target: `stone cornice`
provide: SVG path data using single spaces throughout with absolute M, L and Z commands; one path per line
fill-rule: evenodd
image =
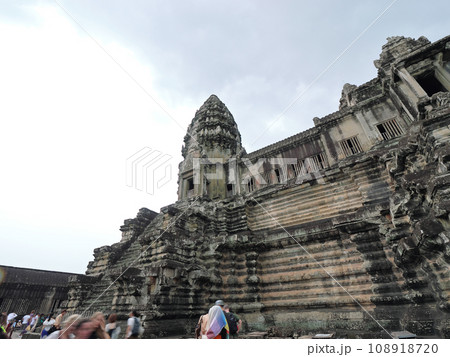
M 243 156 L 243 158 L 247 158 L 251 160 L 259 157 L 266 156 L 272 156 L 285 150 L 289 148 L 300 144 L 308 140 L 312 140 L 318 136 L 319 132 L 318 128 L 314 127 L 294 135 L 275 143 L 255 151 Z

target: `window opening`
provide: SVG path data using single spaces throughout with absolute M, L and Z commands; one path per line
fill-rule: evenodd
M 395 119 L 393 119 L 386 122 L 377 125 L 377 129 L 378 129 L 383 138 L 383 140 L 389 140 L 393 138 L 397 137 L 403 134 L 403 131 Z
M 440 92 L 447 92 L 446 88 L 444 87 L 434 75 L 433 72 L 429 72 L 425 74 L 416 78 L 417 81 L 427 94 L 430 98 L 433 94 Z
M 248 192 L 253 192 L 255 189 L 255 181 L 253 177 L 251 177 L 247 183 Z
M 340 146 L 343 152 L 345 157 L 347 157 L 357 153 L 362 152 L 362 151 L 358 138 L 355 136 L 340 142 Z
M 277 183 L 281 183 L 282 179 L 281 178 L 281 174 L 279 169 L 278 168 L 274 170 L 276 177 L 276 181 Z

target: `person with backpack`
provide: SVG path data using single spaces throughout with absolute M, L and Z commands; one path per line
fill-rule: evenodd
M 232 339 L 237 339 L 238 337 L 238 333 L 241 327 L 242 322 L 240 318 L 237 315 L 230 311 L 230 309 L 229 305 L 225 305 L 223 309 L 229 328 L 229 338 Z
M 116 324 L 117 318 L 117 314 L 113 313 L 109 316 L 108 321 L 108 323 L 105 328 L 105 330 L 109 335 L 111 338 L 112 339 L 116 339 L 119 337 L 121 330 L 120 326 L 117 326 L 117 322 Z
M 143 329 L 137 311 L 133 310 L 129 315 L 129 319 L 127 320 L 127 324 L 126 337 L 124 338 L 131 339 L 137 339 L 143 333 Z

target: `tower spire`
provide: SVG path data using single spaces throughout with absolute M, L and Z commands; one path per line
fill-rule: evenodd
M 226 181 L 224 177 L 222 181 L 217 181 L 212 182 L 206 178 L 207 171 L 220 162 L 226 166 L 230 159 L 239 155 L 244 151 L 241 144 L 241 137 L 236 123 L 232 115 L 226 106 L 216 95 L 212 94 L 197 111 L 188 128 L 184 141 L 182 152 L 184 159 L 179 166 L 179 199 L 194 196 L 207 195 L 211 198 L 219 197 L 224 199 L 226 192 Z M 194 160 L 201 159 L 204 161 L 209 162 L 211 167 L 206 166 L 201 169 L 202 176 L 200 182 L 194 183 Z

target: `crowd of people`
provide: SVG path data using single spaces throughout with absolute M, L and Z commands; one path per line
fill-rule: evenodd
M 11 338 L 14 331 L 20 331 L 18 337 L 21 338 L 28 333 L 39 333 L 41 339 L 118 339 L 121 333 L 121 328 L 117 323 L 117 314 L 113 313 L 109 315 L 106 323 L 105 315 L 101 312 L 96 312 L 89 318 L 85 318 L 77 314 L 72 315 L 66 318 L 67 311 L 63 310 L 56 317 L 51 313 L 45 315 L 38 313 L 34 310 L 30 313 L 25 315 L 19 320 L 17 320 L 18 315 L 14 313 L 2 313 L 0 321 L 0 338 Z M 208 314 L 201 315 L 195 330 L 195 337 L 199 339 L 222 339 L 237 338 L 241 328 L 242 322 L 239 316 L 230 311 L 230 307 L 221 300 L 217 300 L 214 305 L 209 309 Z M 135 339 L 141 337 L 144 331 L 137 311 L 132 311 L 129 315 L 124 336 L 126 339 Z
M 28 333 L 39 333 L 41 339 L 118 339 L 122 329 L 117 324 L 117 314 L 113 313 L 109 315 L 107 324 L 103 312 L 96 312 L 89 318 L 83 318 L 81 315 L 75 314 L 65 318 L 68 311 L 64 310 L 55 318 L 51 313 L 44 317 L 42 314 L 37 313 L 33 310 L 30 314 L 24 315 L 21 320 L 17 320 L 17 314 L 13 313 L 2 313 L 0 321 L 0 338 L 12 338 L 12 335 L 15 330 L 20 330 L 18 337 L 21 338 Z M 125 338 L 132 339 L 138 338 L 144 333 L 138 312 L 132 310 L 127 321 L 127 328 L 125 332 Z

